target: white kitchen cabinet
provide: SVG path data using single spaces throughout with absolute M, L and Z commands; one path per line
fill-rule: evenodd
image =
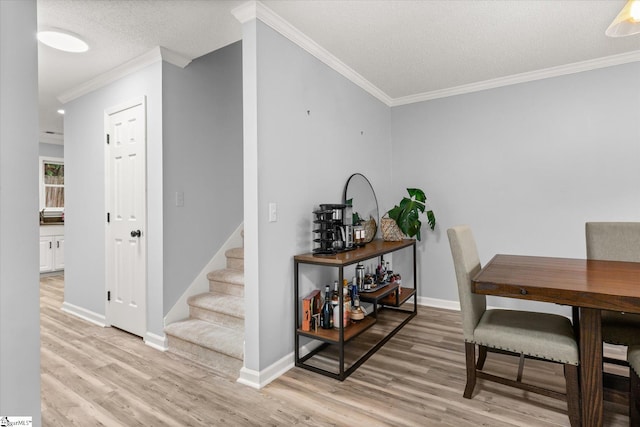
M 47 272 L 63 270 L 64 268 L 64 244 L 65 240 L 64 235 L 64 225 L 47 225 L 40 227 L 40 272 Z

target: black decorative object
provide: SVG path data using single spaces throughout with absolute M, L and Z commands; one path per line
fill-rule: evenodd
M 344 220 L 347 207 L 345 204 L 320 204 L 320 209 L 313 212 L 315 216 L 314 223 L 314 240 L 315 246 L 313 250 L 314 254 L 333 254 L 353 249 L 353 239 L 352 226 L 348 224 L 349 220 Z

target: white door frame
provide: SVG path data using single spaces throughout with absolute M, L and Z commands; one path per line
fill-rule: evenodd
M 109 265 L 107 256 L 109 249 L 109 224 L 107 221 L 107 214 L 112 208 L 110 205 L 111 175 L 109 166 L 110 162 L 110 146 L 106 140 L 110 124 L 110 115 L 114 114 L 120 111 L 134 107 L 141 104 L 143 106 L 145 121 L 145 151 L 144 156 L 147 157 L 147 115 L 146 96 L 143 95 L 129 100 L 116 106 L 104 110 L 104 133 L 105 137 L 104 144 L 105 184 L 105 227 L 104 231 L 105 239 L 105 289 L 104 293 L 105 299 L 105 326 L 112 326 L 111 321 L 110 304 L 107 298 L 107 293 L 110 285 L 109 276 L 110 272 L 108 271 Z M 141 337 L 145 338 L 148 324 L 148 266 L 149 262 L 148 257 L 148 252 L 145 248 L 144 268 L 145 272 L 144 301 L 145 305 L 144 328 L 145 334 Z M 147 171 L 146 160 L 145 161 L 145 199 L 144 203 L 145 209 L 145 224 L 144 226 L 145 236 L 141 244 L 147 245 L 146 231 L 148 230 L 148 204 L 147 185 L 146 181 L 148 177 Z

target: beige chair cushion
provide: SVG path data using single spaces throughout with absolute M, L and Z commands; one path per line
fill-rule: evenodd
M 571 322 L 566 318 L 558 315 L 533 312 L 506 310 L 487 310 L 480 320 L 474 332 L 474 342 L 480 345 L 504 350 L 568 364 L 579 365 L 579 360 L 578 346 L 573 333 Z
M 630 347 L 629 346 L 627 357 L 628 362 L 630 366 L 635 372 L 636 374 L 640 376 L 640 345 L 635 345 Z
M 470 341 L 473 339 L 474 330 L 486 308 L 486 296 L 472 293 L 471 288 L 472 284 L 471 279 L 481 270 L 481 266 L 474 237 L 469 226 L 465 225 L 459 225 L 451 228 L 447 230 L 448 237 L 452 254 L 456 276 L 462 317 L 463 332 L 465 340 Z
M 640 262 L 640 222 L 587 222 L 585 225 L 587 259 L 634 262 Z
M 613 344 L 624 345 L 640 344 L 640 314 L 614 312 L 612 311 L 602 311 L 602 337 L 603 341 Z

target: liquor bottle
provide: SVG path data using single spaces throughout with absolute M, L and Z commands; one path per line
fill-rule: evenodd
M 351 309 L 351 299 L 346 281 L 343 282 L 345 282 L 343 288 L 343 325 L 347 327 L 349 320 L 349 316 Z
M 324 329 L 329 329 L 333 328 L 333 308 L 331 302 L 331 293 L 329 285 L 326 285 L 325 290 L 325 300 L 321 312 L 320 326 Z
M 334 288 L 332 294 L 332 301 L 335 300 L 337 300 L 339 298 L 338 287 L 338 282 L 337 280 L 333 282 Z
M 339 298 L 338 281 L 334 281 L 334 288 L 331 299 L 331 303 L 333 312 L 333 328 L 340 328 L 339 315 L 340 317 L 339 310 Z

